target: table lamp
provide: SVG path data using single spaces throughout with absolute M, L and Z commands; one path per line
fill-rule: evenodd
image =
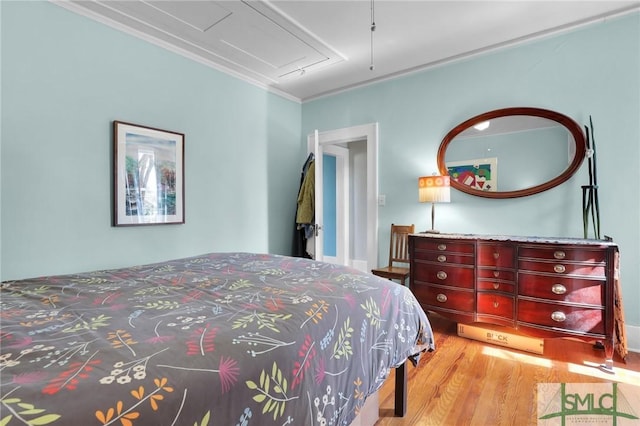
M 432 203 L 431 214 L 431 230 L 427 230 L 428 233 L 440 233 L 434 228 L 435 216 L 435 203 L 442 202 L 450 202 L 450 176 L 433 175 L 420 177 L 418 181 L 419 185 L 419 202 L 428 202 Z

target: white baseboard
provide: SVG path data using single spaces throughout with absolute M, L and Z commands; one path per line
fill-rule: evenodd
M 351 259 L 350 261 L 352 267 L 361 271 L 365 272 L 370 273 L 366 260 L 361 260 Z
M 370 272 L 366 260 L 362 260 L 350 259 L 349 262 L 349 266 L 353 267 L 354 268 L 363 272 Z M 331 256 L 324 256 L 322 261 L 329 263 L 337 264 L 339 263 L 337 257 Z
M 627 344 L 629 351 L 634 352 L 640 353 L 640 326 L 635 326 L 625 325 L 626 331 L 627 340 Z

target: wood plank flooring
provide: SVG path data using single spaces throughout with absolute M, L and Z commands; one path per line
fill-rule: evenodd
M 408 407 L 406 417 L 394 417 L 394 375 L 393 371 L 379 392 L 380 404 L 380 417 L 375 426 L 391 426 L 506 425 L 535 425 L 537 421 L 537 383 L 571 383 L 618 382 L 632 384 L 640 387 L 640 353 L 629 353 L 626 364 L 618 358 L 614 359 L 615 374 L 605 373 L 597 368 L 604 358 L 604 352 L 587 343 L 566 339 L 545 339 L 545 355 L 538 355 L 512 349 L 507 349 L 457 336 L 456 324 L 435 314 L 429 313 L 436 340 L 437 350 L 423 355 L 417 368 L 407 364 L 408 388 Z

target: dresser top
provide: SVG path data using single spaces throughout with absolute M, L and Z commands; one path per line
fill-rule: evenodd
M 556 244 L 579 245 L 618 246 L 615 242 L 607 240 L 602 240 L 564 237 L 544 237 L 524 236 L 502 235 L 480 234 L 443 233 L 433 233 L 425 232 L 421 233 L 411 234 L 412 237 L 423 237 L 441 239 L 478 240 L 501 241 L 511 241 L 521 243 L 535 243 Z

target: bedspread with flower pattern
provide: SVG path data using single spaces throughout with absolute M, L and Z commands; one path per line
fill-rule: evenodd
M 1 290 L 0 375 L 0 425 L 120 425 L 124 426 L 195 425 L 349 425 L 368 396 L 381 386 L 391 369 L 409 358 L 415 361 L 422 351 L 434 349 L 431 328 L 421 307 L 407 287 L 350 268 L 298 258 L 253 253 L 214 253 L 161 263 L 113 270 L 3 282 Z

